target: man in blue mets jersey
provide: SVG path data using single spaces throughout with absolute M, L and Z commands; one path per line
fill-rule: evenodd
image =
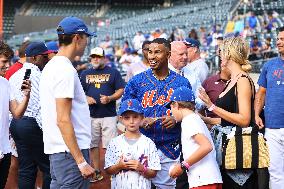
M 158 38 L 153 40 L 149 46 L 148 59 L 151 68 L 135 76 L 129 81 L 125 89 L 122 101 L 132 98 L 133 99 L 137 99 L 142 105 L 145 117 L 143 127 L 141 130 L 142 133 L 153 140 L 157 147 L 160 158 L 161 166 L 161 170 L 157 172 L 157 176 L 151 182 L 159 189 L 170 189 L 175 188 L 176 180 L 171 178 L 168 173 L 170 166 L 175 163 L 179 162 L 180 148 L 179 142 L 181 130 L 179 122 L 178 124 L 171 115 L 170 109 L 168 109 L 163 105 L 170 101 L 170 97 L 175 89 L 184 86 L 191 89 L 191 86 L 187 79 L 168 69 L 168 60 L 170 56 L 170 42 L 162 38 Z

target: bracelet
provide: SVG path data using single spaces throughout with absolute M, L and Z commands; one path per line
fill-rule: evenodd
M 85 166 L 89 164 L 84 160 L 84 162 L 80 163 L 77 165 L 79 169 L 81 169 Z
M 181 162 L 181 168 L 186 171 L 188 171 L 190 167 L 190 166 L 186 161 L 182 161 L 184 162 Z
M 213 111 L 216 107 L 215 104 L 212 104 L 208 109 L 209 111 Z

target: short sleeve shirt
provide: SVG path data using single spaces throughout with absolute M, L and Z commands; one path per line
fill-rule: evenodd
M 199 116 L 193 113 L 184 118 L 181 123 L 182 131 L 181 137 L 183 157 L 186 159 L 190 157 L 199 147 L 199 143 L 198 145 L 193 138 L 194 135 L 199 134 L 203 134 L 210 142 L 213 148 L 213 150 L 200 160 L 196 163 L 192 165 L 187 173 L 188 175 L 188 179 L 189 187 L 191 188 L 206 185 L 217 183 L 222 183 L 222 179 L 218 165 L 216 159 L 216 153 L 212 139 L 208 129 L 205 124 Z
M 145 165 L 148 168 L 152 170 L 161 170 L 160 160 L 158 155 L 156 146 L 152 140 L 143 135 L 133 144 L 129 144 L 126 140 L 125 136 L 123 134 L 111 140 L 107 148 L 105 156 L 105 169 L 106 169 L 118 163 L 122 155 L 125 161 L 130 160 L 139 160 L 141 164 Z M 151 189 L 151 183 L 149 179 L 147 179 L 142 175 L 135 171 L 125 170 L 121 170 L 118 174 L 112 175 L 111 186 L 112 189 Z
M 265 127 L 268 128 L 274 129 L 279 128 L 284 128 L 284 100 L 283 96 L 284 92 L 284 60 L 279 57 L 278 57 L 269 61 L 263 66 L 261 74 L 260 74 L 258 82 L 259 86 L 266 88 L 265 105 Z
M 89 149 L 91 141 L 91 125 L 90 114 L 85 94 L 79 79 L 77 72 L 68 58 L 63 56 L 55 56 L 49 61 L 43 70 L 41 77 L 39 90 L 41 107 L 42 123 L 44 147 L 44 152 L 47 154 L 51 154 L 69 151 L 69 150 L 64 141 L 60 131 L 57 125 L 56 98 L 57 99 L 61 98 L 66 99 L 71 98 L 72 100 L 71 119 L 73 126 L 78 145 L 80 149 Z

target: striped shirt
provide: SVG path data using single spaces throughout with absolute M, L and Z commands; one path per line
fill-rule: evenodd
M 31 73 L 30 77 L 31 83 L 31 90 L 29 102 L 26 110 L 24 114 L 24 116 L 35 118 L 40 128 L 42 128 L 42 122 L 40 110 L 39 88 L 39 84 L 41 75 L 41 72 L 39 68 L 35 65 L 31 63 L 24 63 L 23 67 L 19 70 L 13 75 L 12 76 L 9 81 L 10 85 L 14 87 L 16 92 L 15 93 L 15 99 L 19 102 L 23 101 L 24 95 L 21 90 L 21 88 L 26 69 L 31 69 Z

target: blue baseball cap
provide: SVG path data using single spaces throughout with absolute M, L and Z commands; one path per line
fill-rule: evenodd
M 199 48 L 201 44 L 200 43 L 199 41 L 191 38 L 187 38 L 184 40 L 184 44 L 188 47 L 195 47 Z
M 138 100 L 134 99 L 130 99 L 123 101 L 120 105 L 119 112 L 118 110 L 118 115 L 122 115 L 123 113 L 127 111 L 131 111 L 141 114 L 143 114 L 143 110 L 141 106 L 141 105 Z
M 194 94 L 192 90 L 186 87 L 183 86 L 179 88 L 174 90 L 174 91 L 171 97 L 170 98 L 170 102 L 165 105 L 167 107 L 165 108 L 170 108 L 170 104 L 173 102 L 177 101 L 194 102 L 195 102 L 195 98 Z
M 49 52 L 53 53 L 57 53 L 59 49 L 58 44 L 58 42 L 54 41 L 50 41 L 46 43 L 46 45 L 48 49 Z
M 26 57 L 32 57 L 37 55 L 48 54 L 49 52 L 47 47 L 45 43 L 43 42 L 31 42 L 27 47 L 25 50 L 25 53 Z
M 76 17 L 72 16 L 68 17 L 65 17 L 63 20 L 62 19 L 58 25 L 57 30 L 57 34 L 85 34 L 89 36 L 95 36 L 97 35 L 93 32 L 88 31 L 88 27 L 87 26 L 84 22 L 84 21 Z

